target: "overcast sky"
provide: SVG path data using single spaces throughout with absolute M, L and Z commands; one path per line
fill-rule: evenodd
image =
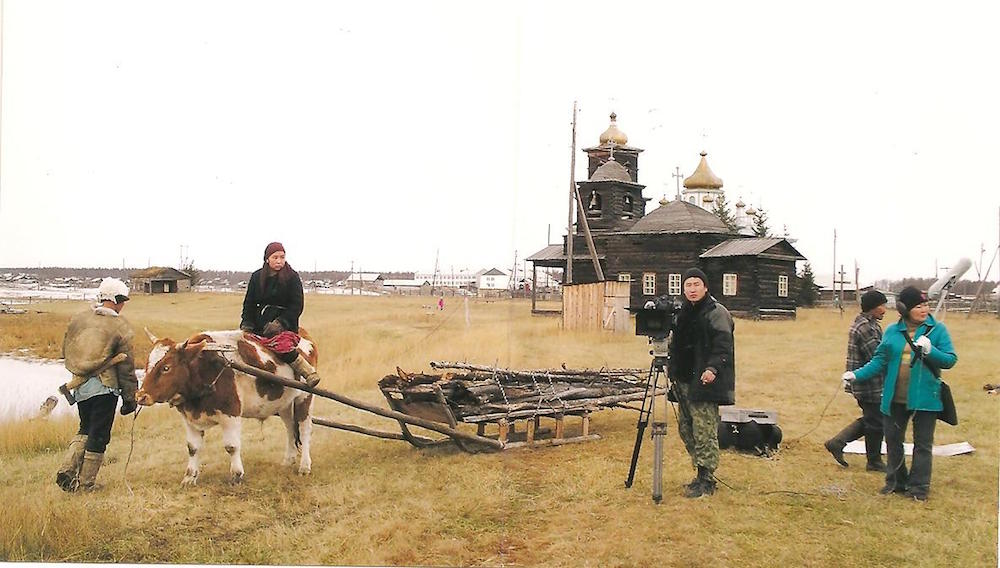
M 837 261 L 850 273 L 857 259 L 863 280 L 927 275 L 965 255 L 977 263 L 984 243 L 986 265 L 997 245 L 1000 190 L 994 170 L 1000 150 L 997 11 L 994 3 L 833 2 L 829 3 L 687 2 L 681 5 L 645 3 L 295 2 L 59 2 L 8 0 L 3 1 L 2 133 L 0 154 L 0 266 L 176 266 L 182 249 L 201 268 L 251 270 L 259 266 L 265 244 L 282 240 L 290 262 L 300 270 L 432 270 L 437 254 L 442 271 L 510 265 L 545 246 L 549 225 L 553 243 L 565 233 L 573 100 L 579 101 L 578 147 L 595 145 L 613 110 L 631 145 L 642 148 L 639 177 L 651 211 L 663 195 L 674 196 L 674 167 L 690 176 L 703 149 L 732 203 L 738 198 L 767 210 L 774 232 L 787 231 L 818 274 L 833 271 L 833 229 L 838 233 Z M 586 155 L 577 155 L 577 180 L 586 178 Z

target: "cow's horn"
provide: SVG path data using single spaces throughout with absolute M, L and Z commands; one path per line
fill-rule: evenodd
M 158 340 L 158 338 L 153 334 L 150 331 L 147 327 L 143 328 L 147 337 L 150 341 L 150 342 L 155 344 Z

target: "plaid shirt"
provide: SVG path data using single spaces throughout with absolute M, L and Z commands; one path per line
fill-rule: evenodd
M 865 313 L 861 313 L 855 319 L 850 328 L 845 369 L 847 371 L 855 371 L 870 361 L 882 339 L 883 332 L 877 319 Z M 881 403 L 884 376 L 880 374 L 867 381 L 851 384 L 845 390 L 849 393 L 854 395 L 859 402 L 868 403 Z

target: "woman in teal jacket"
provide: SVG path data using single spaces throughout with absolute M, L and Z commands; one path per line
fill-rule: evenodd
M 872 360 L 862 368 L 843 374 L 846 381 L 865 381 L 884 372 L 885 378 L 881 406 L 888 461 L 886 472 L 886 484 L 880 492 L 884 494 L 901 493 L 920 501 L 927 500 L 931 479 L 933 438 L 938 412 L 942 411 L 940 369 L 951 369 L 958 360 L 946 327 L 930 315 L 928 299 L 925 293 L 911 286 L 903 289 L 898 296 L 897 308 L 901 316 L 900 320 L 887 328 Z M 913 457 L 909 473 L 904 462 L 903 442 L 908 422 L 912 416 L 913 426 Z M 910 341 L 915 345 L 916 356 L 911 348 Z

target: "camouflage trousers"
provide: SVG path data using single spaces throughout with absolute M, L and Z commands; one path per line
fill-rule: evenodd
M 719 421 L 718 403 L 712 402 L 689 401 L 689 384 L 674 381 L 672 385 L 678 402 L 678 431 L 688 453 L 691 457 L 693 465 L 703 467 L 714 473 L 719 463 L 718 425 Z

